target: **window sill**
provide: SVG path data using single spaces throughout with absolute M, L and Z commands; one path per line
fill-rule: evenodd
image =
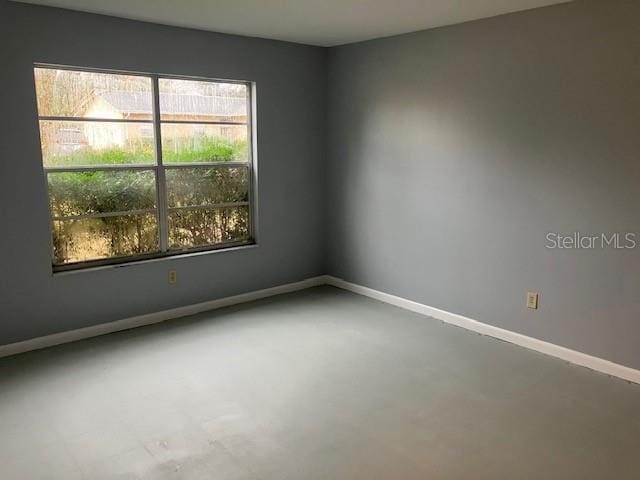
M 194 251 L 174 252 L 144 258 L 128 260 L 122 259 L 120 263 L 114 263 L 95 265 L 71 265 L 60 267 L 53 267 L 52 274 L 55 277 L 80 274 L 105 270 L 120 269 L 139 266 L 152 263 L 169 261 L 208 255 L 234 252 L 257 248 L 259 243 L 252 241 L 245 244 L 241 244 L 227 247 L 207 249 Z

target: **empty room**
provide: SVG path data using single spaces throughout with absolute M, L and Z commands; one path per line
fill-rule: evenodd
M 0 0 L 0 270 L 0 480 L 640 480 L 640 0 L 109 0 Z

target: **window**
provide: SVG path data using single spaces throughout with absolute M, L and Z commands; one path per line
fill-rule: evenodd
M 47 181 L 50 207 L 54 271 L 247 244 L 253 243 L 252 208 L 251 87 L 250 83 L 176 78 L 153 75 L 84 71 L 62 67 L 36 66 L 34 70 L 38 109 L 43 166 Z

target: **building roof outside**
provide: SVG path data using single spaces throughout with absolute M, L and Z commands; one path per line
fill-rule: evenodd
M 190 94 L 164 93 L 160 92 L 160 109 L 162 114 L 171 115 L 216 116 L 232 117 L 237 116 L 246 116 L 247 99 L 243 97 L 217 96 L 209 96 Z M 152 97 L 146 92 L 110 91 L 98 95 L 115 108 L 124 114 L 152 114 Z

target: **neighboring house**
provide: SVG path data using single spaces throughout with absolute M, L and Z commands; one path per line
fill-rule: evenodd
M 210 125 L 197 122 L 247 122 L 247 103 L 246 98 L 222 96 L 208 96 L 193 94 L 160 93 L 160 108 L 162 122 L 181 121 L 194 122 L 189 124 L 171 123 L 163 124 L 163 136 L 166 148 L 173 144 L 177 149 L 182 142 L 193 142 L 202 137 L 221 137 L 229 139 L 246 139 L 246 128 L 230 125 Z M 151 94 L 140 92 L 114 91 L 98 94 L 87 109 L 84 116 L 90 118 L 145 120 L 151 121 L 153 112 Z M 86 142 L 91 148 L 100 149 L 138 143 L 149 143 L 153 137 L 153 125 L 142 123 L 112 123 L 108 124 L 88 122 L 84 127 Z

